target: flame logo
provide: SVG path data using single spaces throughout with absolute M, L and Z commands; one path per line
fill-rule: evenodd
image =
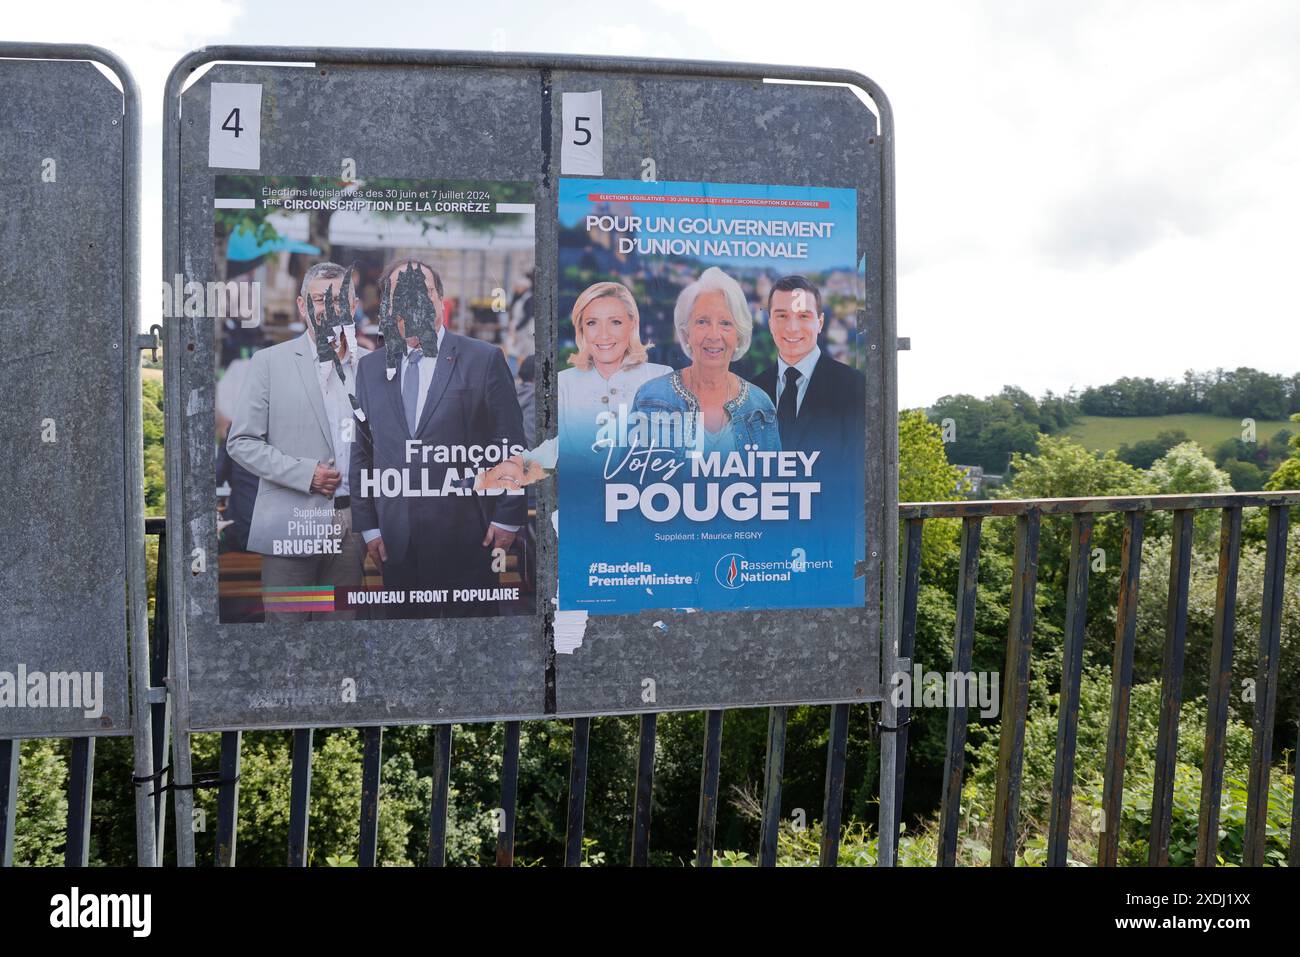
M 740 563 L 744 560 L 744 556 L 738 553 L 728 553 L 723 555 L 716 561 L 714 573 L 716 581 L 723 587 L 732 590 L 741 588 L 745 583 L 740 574 Z

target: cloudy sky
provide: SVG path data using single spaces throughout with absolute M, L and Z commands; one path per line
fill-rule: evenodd
M 913 351 L 900 357 L 900 403 L 925 405 L 944 393 L 990 393 L 1011 382 L 1036 393 L 1105 382 L 1121 375 L 1181 376 L 1182 370 L 1249 365 L 1275 372 L 1300 371 L 1300 268 L 1300 5 L 1293 2 L 1092 2 L 1069 5 L 1027 2 L 837 3 L 764 4 L 747 0 L 646 0 L 595 4 L 499 2 L 448 3 L 262 2 L 181 0 L 127 4 L 63 0 L 56 9 L 28 3 L 6 11 L 6 39 L 92 43 L 110 48 L 128 61 L 144 94 L 144 253 L 148 291 L 159 269 L 161 91 L 169 67 L 188 49 L 214 43 L 387 46 L 674 57 L 844 67 L 868 74 L 888 92 L 896 115 L 900 333 L 912 337 Z

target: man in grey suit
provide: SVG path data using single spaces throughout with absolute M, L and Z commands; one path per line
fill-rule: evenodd
M 304 276 L 296 306 L 307 328 L 302 336 L 253 353 L 226 441 L 230 457 L 260 479 L 248 539 L 248 550 L 262 554 L 263 602 L 267 620 L 352 620 L 357 612 L 318 610 L 330 601 L 321 597 L 336 586 L 357 586 L 363 584 L 364 547 L 353 530 L 348 478 L 354 433 L 363 427 L 353 416 L 350 396 L 355 395 L 359 359 L 368 351 L 358 346 L 350 324 L 335 329 L 338 364 L 320 360 L 314 322 L 326 322 L 326 301 L 338 302 L 347 269 L 327 261 L 313 265 Z M 348 303 L 340 303 L 338 315 L 350 315 L 356 304 L 350 294 Z

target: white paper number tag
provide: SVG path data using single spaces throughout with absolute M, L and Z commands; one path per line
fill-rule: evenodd
M 562 94 L 562 119 L 563 125 L 561 159 L 561 175 L 603 176 L 603 136 L 602 93 L 598 90 L 593 92 L 566 92 Z
M 260 120 L 262 88 L 260 84 L 214 83 L 210 87 L 209 167 L 260 170 Z

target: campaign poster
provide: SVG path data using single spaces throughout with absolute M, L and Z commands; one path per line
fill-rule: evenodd
M 527 489 L 484 481 L 485 474 L 535 445 L 533 274 L 535 234 L 533 186 L 528 183 L 274 176 L 217 176 L 215 184 L 215 252 L 219 299 L 215 434 L 220 621 L 250 623 L 531 615 L 535 612 L 534 505 Z
M 865 558 L 865 359 L 857 321 L 866 282 L 858 267 L 854 189 L 718 183 L 563 178 L 558 203 L 559 609 L 616 615 L 650 609 L 734 610 L 860 606 L 865 602 L 864 581 L 854 576 L 855 563 Z

